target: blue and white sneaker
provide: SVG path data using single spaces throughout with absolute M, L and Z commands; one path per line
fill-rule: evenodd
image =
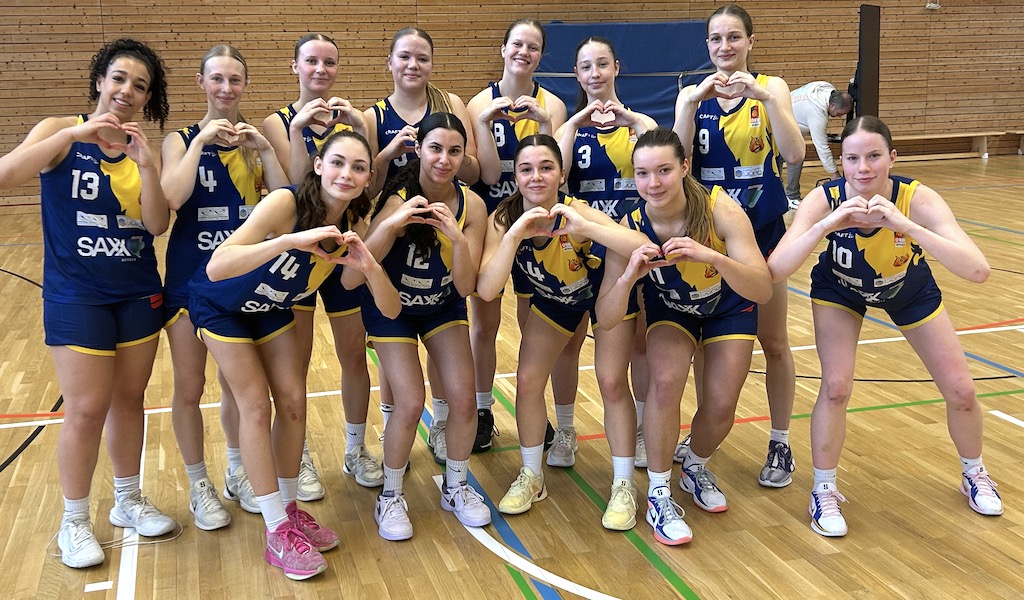
M 758 481 L 761 486 L 779 488 L 788 486 L 792 481 L 792 474 L 795 469 L 795 462 L 789 445 L 775 440 L 769 440 L 768 451 L 765 464 L 759 475 Z
M 723 512 L 728 509 L 726 498 L 716 484 L 716 477 L 703 465 L 695 465 L 681 469 L 680 487 L 684 490 L 691 493 L 696 504 L 705 511 L 714 513 Z
M 646 516 L 647 522 L 652 526 L 656 540 L 665 545 L 680 545 L 692 541 L 692 531 L 683 519 L 685 512 L 679 505 L 672 500 L 671 493 L 668 486 L 657 486 L 648 497 L 648 510 Z
M 848 531 L 847 524 L 838 505 L 839 502 L 846 502 L 846 498 L 837 490 L 834 483 L 820 482 L 812 492 L 809 510 L 812 519 L 810 525 L 815 532 L 825 537 L 841 537 L 846 535 Z
M 997 516 L 1003 514 L 1003 508 L 1000 496 L 996 490 L 997 485 L 990 477 L 984 466 L 980 466 L 962 473 L 962 481 L 960 489 L 963 494 L 968 497 L 970 506 L 974 511 L 982 515 Z

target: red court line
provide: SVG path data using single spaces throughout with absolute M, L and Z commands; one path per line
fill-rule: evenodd
M 957 328 L 956 331 L 967 331 L 1009 325 L 1024 322 L 1024 317 L 993 323 L 970 326 L 969 327 Z

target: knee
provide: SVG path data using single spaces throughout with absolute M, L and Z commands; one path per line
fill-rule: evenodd
M 455 420 L 461 422 L 471 421 L 476 419 L 476 406 L 475 397 L 467 394 L 455 394 L 449 393 L 448 403 L 449 411 L 449 420 Z
M 773 360 L 780 359 L 791 353 L 788 337 L 784 330 L 780 335 L 772 334 L 763 336 L 758 338 L 764 354 L 767 360 Z
M 841 409 L 845 409 L 849 401 L 852 394 L 852 381 L 846 378 L 823 378 L 822 385 L 817 402 L 824 403 L 825 405 Z
M 599 388 L 605 403 L 613 404 L 626 401 L 631 396 L 625 371 L 620 373 L 617 369 L 613 372 L 606 371 L 597 374 Z
M 969 379 L 965 379 L 957 382 L 953 389 L 947 392 L 945 399 L 948 409 L 963 412 L 969 412 L 979 408 L 976 396 L 976 391 L 973 382 Z
M 415 429 L 420 419 L 422 413 L 423 399 L 421 398 L 418 403 L 413 400 L 406 402 L 397 402 L 388 423 L 395 422 L 404 430 L 409 429 Z
M 247 426 L 251 428 L 258 428 L 262 430 L 269 430 L 271 419 L 271 407 L 268 401 L 257 403 L 250 403 L 250 405 L 239 407 L 238 413 L 239 417 L 239 426 Z

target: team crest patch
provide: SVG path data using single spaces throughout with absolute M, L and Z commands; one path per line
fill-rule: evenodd
M 757 153 L 761 152 L 764 148 L 764 140 L 760 137 L 753 137 L 750 141 L 749 146 L 749 150 L 753 153 Z
M 575 272 L 580 271 L 583 267 L 583 262 L 579 257 L 575 257 L 568 260 L 568 268 L 571 272 Z
M 896 257 L 893 263 L 893 267 L 897 267 L 897 268 L 902 266 L 908 262 L 910 258 L 910 254 L 905 254 Z
M 718 273 L 717 269 L 713 265 L 707 264 L 704 275 L 705 279 L 710 279 L 716 277 Z

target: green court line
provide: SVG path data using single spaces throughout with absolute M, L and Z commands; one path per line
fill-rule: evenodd
M 854 413 L 897 408 L 943 403 L 945 399 L 941 398 L 933 399 L 920 400 L 864 407 L 848 408 L 846 413 Z M 1024 393 L 1024 389 L 1011 390 L 978 394 L 977 398 L 984 398 Z M 791 419 L 803 419 L 811 417 L 811 413 L 793 414 Z
M 505 563 L 505 567 L 526 599 L 531 600 L 538 600 L 538 598 L 520 571 Z
M 1024 247 L 1024 243 L 1015 242 L 975 232 L 968 233 L 971 237 L 984 239 L 1004 244 L 1016 246 L 1020 247 Z

